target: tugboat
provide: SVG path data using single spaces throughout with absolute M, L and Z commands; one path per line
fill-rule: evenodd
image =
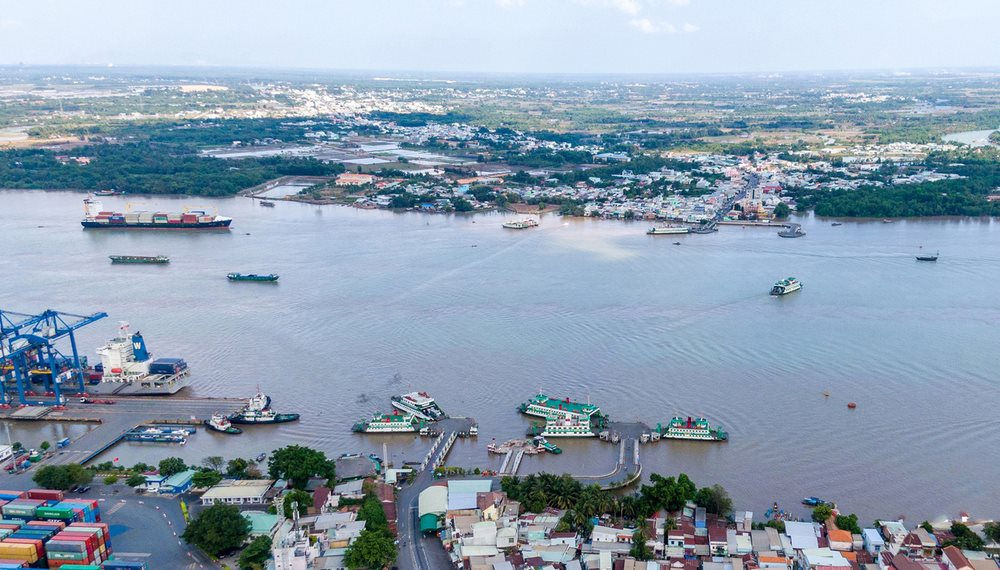
M 270 282 L 274 282 L 279 279 L 279 275 L 275 274 L 244 274 L 236 272 L 227 273 L 227 278 L 232 281 L 247 281 Z
M 165 264 L 170 262 L 169 257 L 163 255 L 151 256 L 112 255 L 109 258 L 113 264 Z
M 242 429 L 233 426 L 225 415 L 221 414 L 213 414 L 211 418 L 203 422 L 208 429 L 222 433 L 231 434 L 238 434 L 242 433 Z
M 289 413 L 279 414 L 270 408 L 271 398 L 258 390 L 258 393 L 249 399 L 247 405 L 240 411 L 228 417 L 231 423 L 240 424 L 264 424 L 283 423 L 297 421 L 300 416 L 296 413 Z
M 802 285 L 800 281 L 792 276 L 775 283 L 770 292 L 770 295 L 777 296 L 785 295 L 801 289 Z

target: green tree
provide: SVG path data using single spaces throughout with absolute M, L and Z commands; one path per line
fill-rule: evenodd
M 387 519 L 384 509 L 376 496 L 372 495 L 367 495 L 358 511 L 357 519 L 366 521 L 365 528 L 369 530 L 387 530 L 388 526 Z
M 293 514 L 293 504 L 296 504 L 296 509 L 300 516 L 307 514 L 308 508 L 312 506 L 313 502 L 311 495 L 304 490 L 294 489 L 284 495 L 282 502 L 284 518 L 291 519 Z
M 48 465 L 40 467 L 33 475 L 32 480 L 41 487 L 49 489 L 67 490 L 76 486 L 88 483 L 93 479 L 93 473 L 77 464 L 68 464 L 66 465 Z
M 374 570 L 383 568 L 391 563 L 397 557 L 397 549 L 391 534 L 383 530 L 374 531 L 366 529 L 362 531 L 359 537 L 348 548 L 345 554 L 345 563 L 350 570 L 361 569 L 367 569 Z
M 212 556 L 219 556 L 240 547 L 249 535 L 251 524 L 240 512 L 236 506 L 230 505 L 216 504 L 205 509 L 194 519 L 189 523 L 181 536 L 186 542 L 194 544 Z
M 955 538 L 947 541 L 942 546 L 954 545 L 961 549 L 978 551 L 983 549 L 984 545 L 984 541 L 976 534 L 964 524 L 955 521 L 950 529 Z
M 268 461 L 268 468 L 270 476 L 275 479 L 287 479 L 293 488 L 304 489 L 310 477 L 319 476 L 329 480 L 334 478 L 335 474 L 333 462 L 327 459 L 323 452 L 297 445 L 291 445 L 274 451 Z
M 188 468 L 182 458 L 175 457 L 169 457 L 160 461 L 158 465 L 160 474 L 167 477 L 184 471 Z
M 836 526 L 842 530 L 846 530 L 854 534 L 861 534 L 862 530 L 858 523 L 858 518 L 856 514 L 851 514 L 847 515 L 838 515 L 835 520 Z
M 774 210 L 774 214 L 775 218 L 782 219 L 788 218 L 790 214 L 791 210 L 789 206 L 783 202 L 781 202 L 775 206 Z
M 106 485 L 113 485 L 117 483 L 119 479 L 120 478 L 116 475 L 112 474 L 104 477 L 103 482 Z
M 732 501 L 726 490 L 720 485 L 717 484 L 710 487 L 705 487 L 698 490 L 694 500 L 696 504 L 705 508 L 707 512 L 723 516 L 727 516 L 732 510 Z
M 252 540 L 239 556 L 238 563 L 240 570 L 264 570 L 267 560 L 271 557 L 272 539 L 268 536 L 258 536 Z
M 142 485 L 146 482 L 145 476 L 139 473 L 132 473 L 125 479 L 125 484 L 131 487 L 136 487 Z
M 222 479 L 221 473 L 211 470 L 203 470 L 195 473 L 192 479 L 192 485 L 199 488 L 210 487 L 218 484 Z
M 819 505 L 812 510 L 812 514 L 811 516 L 812 520 L 818 523 L 824 523 L 831 517 L 832 513 L 832 508 L 827 505 Z
M 983 530 L 985 535 L 993 542 L 1000 543 L 1000 522 L 990 522 L 985 524 Z
M 226 467 L 226 474 L 229 476 L 241 479 L 247 477 L 247 471 L 250 465 L 246 459 L 240 458 L 234 458 L 236 459 L 229 460 Z
M 933 533 L 934 529 L 930 522 L 925 520 L 919 526 L 929 533 Z
M 42 441 L 40 445 L 40 448 L 43 452 L 48 450 L 51 446 L 51 444 L 46 440 L 47 441 Z
M 638 528 L 634 532 L 632 538 L 632 545 L 628 555 L 637 560 L 642 561 L 650 560 L 652 557 L 652 551 L 646 543 L 648 539 L 644 525 L 640 524 Z
M 223 457 L 219 456 L 208 456 L 202 460 L 202 465 L 210 469 L 215 471 L 222 472 L 225 466 L 225 461 Z

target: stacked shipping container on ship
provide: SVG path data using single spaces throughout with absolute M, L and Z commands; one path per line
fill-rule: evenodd
M 102 563 L 110 560 L 112 552 L 108 525 L 101 522 L 98 502 L 92 499 L 74 498 L 67 499 L 62 491 L 37 489 L 26 492 L 0 490 L 0 512 L 4 513 L 0 525 L 0 569 L 25 567 L 74 569 L 87 568 L 100 568 Z M 115 562 L 106 568 L 144 569 L 145 563 Z
M 140 211 L 124 213 L 104 210 L 101 203 L 88 197 L 84 202 L 85 215 L 81 223 L 86 228 L 126 228 L 149 229 L 228 229 L 233 218 L 209 214 L 202 210 L 194 210 L 183 212 L 156 212 Z

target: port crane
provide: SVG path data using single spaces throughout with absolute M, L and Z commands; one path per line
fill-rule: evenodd
M 62 405 L 63 401 L 63 386 L 78 392 L 84 392 L 84 375 L 83 364 L 78 353 L 74 331 L 106 317 L 107 313 L 99 312 L 88 315 L 80 315 L 48 309 L 38 315 L 0 309 L 0 378 L 2 385 L 0 392 L 0 404 L 7 406 L 11 404 L 8 386 L 14 384 L 20 404 Z M 28 393 L 33 391 L 31 387 L 32 376 L 40 377 L 47 393 L 52 393 L 56 398 L 52 401 L 27 400 Z M 68 337 L 70 350 L 67 354 L 61 351 L 55 344 Z

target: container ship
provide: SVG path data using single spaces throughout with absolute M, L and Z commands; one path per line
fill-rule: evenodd
M 392 406 L 405 413 L 413 415 L 421 419 L 431 421 L 435 421 L 443 419 L 447 417 L 431 396 L 426 392 L 411 392 L 409 393 L 391 397 Z
M 141 333 L 130 334 L 128 323 L 121 323 L 118 335 L 96 350 L 102 361 L 89 377 L 87 391 L 96 394 L 143 395 L 166 395 L 173 394 L 188 385 L 189 368 L 184 360 L 179 358 L 163 358 L 152 360 Z
M 215 215 L 210 215 L 201 210 L 191 210 L 180 213 L 172 212 L 162 212 L 140 211 L 123 213 L 103 210 L 103 203 L 87 197 L 84 201 L 84 217 L 81 223 L 84 228 L 93 229 L 177 229 L 190 230 L 209 229 L 224 230 L 229 228 L 232 218 Z
M 657 425 L 656 431 L 660 433 L 663 438 L 697 440 L 714 441 L 723 441 L 728 439 L 728 434 L 723 428 L 718 426 L 712 427 L 706 419 L 689 417 L 685 419 L 680 417 L 673 417 L 666 426 Z

